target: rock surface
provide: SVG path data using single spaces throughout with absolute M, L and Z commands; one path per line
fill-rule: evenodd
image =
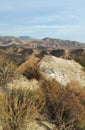
M 48 78 L 52 78 L 56 79 L 59 83 L 65 86 L 66 85 L 71 82 L 76 82 L 82 85 L 83 86 L 85 86 L 85 74 L 84 69 L 81 65 L 76 62 L 72 60 L 67 60 L 60 58 L 59 58 L 52 56 L 45 56 L 38 64 L 40 72 L 42 75 L 47 77 Z

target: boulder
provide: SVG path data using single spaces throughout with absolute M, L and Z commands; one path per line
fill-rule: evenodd
M 72 60 L 67 60 L 62 58 L 58 58 L 53 56 L 45 56 L 38 64 L 39 70 L 41 75 L 49 79 L 51 78 L 52 79 L 56 79 L 60 84 L 65 86 L 69 83 L 71 82 L 75 82 L 83 86 L 85 86 L 85 71 L 83 67 L 78 63 Z

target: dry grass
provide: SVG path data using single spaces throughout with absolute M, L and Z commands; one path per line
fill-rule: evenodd
M 14 62 L 10 61 L 4 57 L 0 57 L 0 86 L 5 87 L 7 86 L 5 85 L 13 79 L 16 72 L 16 66 L 12 63 Z
M 79 94 L 75 93 L 78 91 L 75 91 L 68 86 L 66 87 L 62 86 L 54 80 L 49 80 L 51 81 L 47 80 L 46 82 L 45 78 L 42 83 L 43 90 L 45 94 L 46 98 L 46 104 L 45 108 L 46 108 L 45 112 L 47 115 L 47 121 L 50 122 L 54 123 L 55 124 L 57 129 L 60 130 L 80 130 L 81 127 L 81 130 L 83 130 L 84 127 L 85 129 L 85 104 L 81 102 L 83 101 L 82 100 L 84 101 L 82 102 L 85 102 L 84 98 L 85 96 L 82 92 L 81 90 Z M 84 97 L 81 99 L 81 95 L 82 93 Z M 81 86 L 80 89 L 82 89 Z
M 28 60 L 20 66 L 18 67 L 17 72 L 19 72 L 25 76 L 26 77 L 28 78 L 26 79 L 40 79 L 40 75 L 38 70 L 37 63 L 40 61 L 39 58 L 34 58 L 36 57 L 32 56 L 28 59 L 30 60 Z
M 2 126 L 4 130 L 21 130 L 26 129 L 28 123 L 33 121 L 34 120 L 39 117 L 41 111 L 45 103 L 44 96 L 39 88 L 39 90 L 36 91 L 38 92 L 29 91 L 29 89 L 20 88 L 18 89 L 13 89 L 11 94 L 5 93 L 3 93 L 2 98 L 2 107 L 1 118 L 0 116 L 1 120 Z

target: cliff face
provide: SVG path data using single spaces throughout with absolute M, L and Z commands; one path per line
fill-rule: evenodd
M 41 75 L 45 76 L 46 78 L 50 78 L 55 79 L 61 84 L 65 86 L 66 85 L 71 82 L 78 82 L 76 83 L 83 85 L 81 86 L 85 86 L 85 74 L 84 69 L 81 65 L 76 62 L 72 60 L 67 60 L 60 58 L 59 58 L 52 56 L 46 56 L 39 62 L 41 63 L 38 63 L 39 68 Z

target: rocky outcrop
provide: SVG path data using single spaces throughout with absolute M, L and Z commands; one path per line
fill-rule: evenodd
M 41 74 L 42 75 L 47 78 L 50 79 L 50 78 L 55 79 L 61 84 L 65 86 L 66 85 L 71 82 L 78 82 L 76 83 L 83 85 L 81 86 L 85 86 L 85 74 L 84 69 L 81 65 L 76 62 L 72 60 L 67 60 L 62 58 L 58 58 L 53 56 L 45 56 L 38 64 L 39 70 Z

